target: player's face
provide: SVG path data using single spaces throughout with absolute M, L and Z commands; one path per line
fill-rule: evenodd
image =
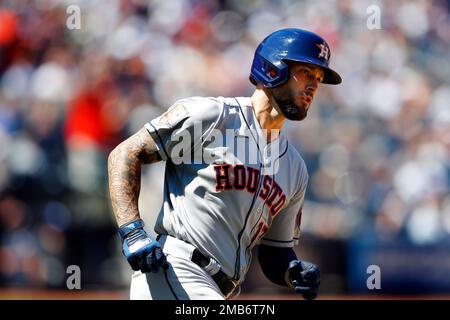
M 303 63 L 289 63 L 290 77 L 286 83 L 272 90 L 272 94 L 273 98 L 285 117 L 291 120 L 295 120 L 299 121 L 305 118 L 315 96 L 317 92 L 319 84 L 322 82 L 324 75 L 322 68 L 311 64 Z

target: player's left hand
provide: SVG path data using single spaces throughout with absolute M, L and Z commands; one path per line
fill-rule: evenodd
M 289 263 L 288 272 L 288 279 L 294 289 L 296 293 L 302 294 L 304 299 L 308 300 L 312 300 L 316 298 L 317 294 L 320 284 L 320 271 L 317 265 L 307 261 L 298 260 L 294 260 Z

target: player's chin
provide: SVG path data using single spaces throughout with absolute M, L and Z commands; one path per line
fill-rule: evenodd
M 296 121 L 300 121 L 304 120 L 307 116 L 308 111 L 310 103 L 300 103 L 296 105 L 297 107 L 297 112 L 293 120 Z
M 295 121 L 300 121 L 304 120 L 307 116 L 307 111 L 300 113 L 296 119 L 293 120 Z
M 296 113 L 293 113 L 286 115 L 286 118 L 293 121 L 300 121 L 304 120 L 307 116 L 307 109 L 305 108 L 298 107 Z

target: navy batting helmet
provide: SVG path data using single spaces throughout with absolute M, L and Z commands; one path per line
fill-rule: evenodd
M 291 61 L 309 63 L 322 67 L 324 74 L 323 84 L 339 84 L 342 80 L 339 74 L 333 70 L 329 68 L 329 64 L 331 53 L 330 49 L 326 41 L 322 38 L 314 33 L 304 30 L 292 28 L 278 30 L 272 33 L 263 40 L 256 49 L 251 70 L 250 80 L 254 84 L 260 83 L 264 86 L 270 88 L 277 86 L 285 82 L 289 79 L 289 74 L 288 67 L 285 61 Z

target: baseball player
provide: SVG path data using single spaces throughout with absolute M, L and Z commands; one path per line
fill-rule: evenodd
M 150 121 L 139 131 L 118 145 L 109 155 L 108 164 L 110 195 L 123 246 L 123 253 L 135 272 L 131 278 L 130 299 L 230 299 L 238 294 L 252 258 L 252 248 L 257 247 L 258 259 L 265 275 L 274 283 L 292 288 L 306 299 L 316 298 L 320 282 L 320 273 L 317 265 L 297 258 L 292 246 L 298 243 L 302 210 L 308 178 L 306 166 L 301 156 L 289 142 L 281 130 L 286 120 L 299 121 L 305 119 L 320 84 L 339 84 L 342 78 L 329 67 L 330 49 L 325 40 L 312 32 L 292 28 L 276 31 L 265 38 L 256 49 L 249 80 L 257 87 L 251 97 L 217 98 L 193 97 L 177 101 L 162 115 Z M 155 239 L 146 232 L 138 207 L 141 165 L 165 160 L 164 198 L 154 229 L 158 235 Z

